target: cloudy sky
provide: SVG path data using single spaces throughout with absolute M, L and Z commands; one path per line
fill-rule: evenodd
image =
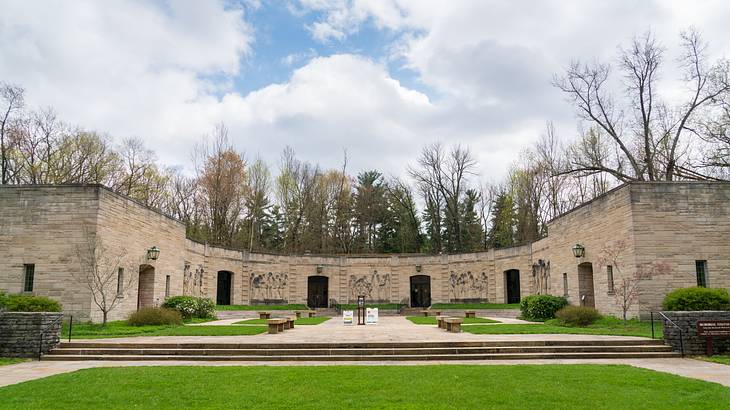
M 338 168 L 345 148 L 348 153 L 350 174 L 375 167 L 389 174 L 400 174 L 424 144 L 436 141 L 469 145 L 478 159 L 483 180 L 494 180 L 504 175 L 506 167 L 543 132 L 546 121 L 553 121 L 566 139 L 575 136 L 577 127 L 573 110 L 549 83 L 572 59 L 615 61 L 617 46 L 650 29 L 667 48 L 666 60 L 673 64 L 679 31 L 694 25 L 710 43 L 709 53 L 716 57 L 730 56 L 730 4 L 726 1 L 581 1 L 396 0 L 158 1 L 58 1 L 0 0 L 0 80 L 25 86 L 28 106 L 53 106 L 64 120 L 112 135 L 116 139 L 133 136 L 143 138 L 165 164 L 187 167 L 194 143 L 221 121 L 229 127 L 233 143 L 250 158 L 260 156 L 275 166 L 284 146 L 292 146 L 301 158 Z M 676 72 L 666 71 L 662 78 L 667 96 L 682 94 Z

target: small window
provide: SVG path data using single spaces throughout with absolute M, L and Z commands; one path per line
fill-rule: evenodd
M 169 298 L 170 294 L 170 275 L 166 275 L 165 293 L 165 297 L 166 299 Z
M 118 268 L 117 283 L 117 294 L 118 298 L 123 296 L 124 288 L 124 268 Z
M 563 278 L 564 296 L 567 297 L 568 295 L 568 277 L 567 273 L 563 273 Z
M 696 260 L 696 272 L 697 286 L 702 287 L 707 287 L 707 260 Z
M 24 292 L 32 292 L 34 285 L 34 272 L 35 264 L 24 264 L 24 284 L 23 288 Z
M 607 265 L 606 270 L 607 268 L 607 273 L 608 293 L 613 295 L 614 291 L 614 285 L 613 268 L 611 265 Z

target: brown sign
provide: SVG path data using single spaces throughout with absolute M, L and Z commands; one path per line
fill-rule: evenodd
M 697 335 L 702 336 L 717 337 L 715 336 L 724 337 L 730 337 L 730 321 L 697 321 Z

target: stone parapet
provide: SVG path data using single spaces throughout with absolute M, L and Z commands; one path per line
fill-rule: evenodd
M 38 357 L 40 336 L 43 331 L 42 352 L 45 354 L 59 344 L 60 340 L 62 313 L 40 312 L 0 312 L 0 357 Z
M 678 326 L 682 331 L 684 349 L 685 355 L 706 355 L 706 338 L 702 336 L 697 336 L 697 321 L 730 321 L 730 311 L 676 311 L 674 312 L 661 312 L 668 318 Z M 677 328 L 668 322 L 666 318 L 662 318 L 664 327 L 663 328 L 665 342 L 673 347 L 675 351 L 680 351 L 680 333 Z M 713 338 L 713 354 L 717 354 L 730 352 L 730 338 Z

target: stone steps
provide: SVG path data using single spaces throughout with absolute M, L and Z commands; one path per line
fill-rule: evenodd
M 539 359 L 571 359 L 654 358 L 677 357 L 675 352 L 657 340 L 632 340 L 545 341 L 434 342 L 386 343 L 304 343 L 250 344 L 228 343 L 132 343 L 76 342 L 64 343 L 44 356 L 42 360 L 111 360 L 148 361 L 160 360 L 263 361 L 400 361 L 457 360 L 516 360 Z

